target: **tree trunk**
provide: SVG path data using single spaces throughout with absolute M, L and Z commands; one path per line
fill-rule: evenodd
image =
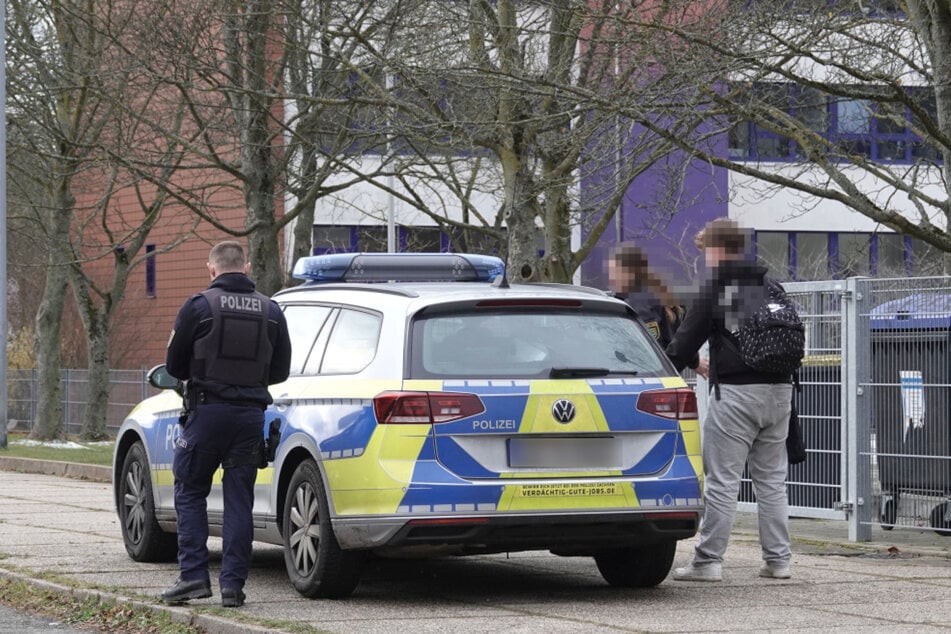
M 88 371 L 86 406 L 84 411 L 80 436 L 85 440 L 101 440 L 107 438 L 106 422 L 110 392 L 109 329 L 100 317 L 94 324 L 87 325 Z
M 910 16 L 914 23 L 930 59 L 932 67 L 938 125 L 944 138 L 951 136 L 951 10 L 946 3 L 924 2 L 920 0 L 909 0 L 907 4 Z M 951 195 L 951 153 L 946 146 L 942 148 L 943 162 L 942 166 L 945 189 Z M 951 229 L 951 204 L 945 204 L 943 209 L 944 231 L 946 235 Z M 951 257 L 945 256 L 944 274 L 949 274 Z
M 524 162 L 518 157 L 513 157 L 503 161 L 503 178 L 505 185 L 504 217 L 508 230 L 507 238 L 508 248 L 507 267 L 509 280 L 518 282 L 539 281 L 541 277 L 535 221 L 537 214 L 534 208 L 534 199 L 531 193 L 531 175 L 523 168 Z
M 69 232 L 72 215 L 72 202 L 68 194 L 64 194 L 64 201 L 49 214 L 49 252 L 44 292 L 36 317 L 35 340 L 37 376 L 36 415 L 30 437 L 37 440 L 65 439 L 65 427 L 61 380 L 62 363 L 61 342 L 62 323 L 69 278 Z
M 566 189 L 567 185 L 563 182 L 555 181 L 546 188 L 545 205 L 545 254 L 543 266 L 542 280 L 560 283 L 570 283 L 575 268 L 574 257 L 571 250 L 571 239 L 570 206 Z
M 298 259 L 311 255 L 313 251 L 313 225 L 316 203 L 309 199 L 305 202 L 300 202 L 302 198 L 299 194 L 297 203 L 302 206 L 298 211 L 294 222 L 293 239 L 293 248 L 289 265 L 293 268 Z M 302 181 L 306 183 L 316 180 L 317 167 L 316 154 L 312 149 L 304 149 L 301 163 Z M 291 271 L 287 271 L 285 286 L 298 284 L 302 281 L 291 278 Z
M 251 271 L 250 275 L 254 280 L 258 291 L 266 295 L 271 296 L 283 287 L 284 273 L 280 255 L 280 232 L 276 225 L 271 210 L 270 217 L 264 214 L 257 216 L 262 223 L 249 237 Z

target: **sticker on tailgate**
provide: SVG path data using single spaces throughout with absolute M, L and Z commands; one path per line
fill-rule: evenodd
M 580 497 L 614 495 L 623 494 L 619 483 L 602 483 L 574 483 L 552 484 L 528 484 L 516 486 L 516 496 L 526 498 L 569 497 Z

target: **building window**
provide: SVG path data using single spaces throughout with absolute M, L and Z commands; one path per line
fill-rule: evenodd
M 872 261 L 873 268 L 872 274 L 878 277 L 901 277 L 907 275 L 905 252 L 905 241 L 902 235 L 892 233 L 888 234 L 875 234 L 875 256 Z
M 819 280 L 828 279 L 830 275 L 829 246 L 828 233 L 796 232 L 795 237 L 794 253 L 795 259 L 795 280 Z
M 145 293 L 147 298 L 156 298 L 156 246 L 153 242 L 145 245 L 145 252 L 146 256 L 145 265 Z
M 793 276 L 790 269 L 789 250 L 789 234 L 785 232 L 755 232 L 755 248 L 757 257 L 762 264 L 768 268 L 768 275 L 778 280 L 788 280 Z
M 383 225 L 379 226 L 370 226 L 363 225 L 356 227 L 357 241 L 357 252 L 387 252 L 388 246 L 387 227 Z
M 816 89 L 785 83 L 754 84 L 751 88 L 753 107 L 763 108 L 790 116 L 798 121 L 807 129 L 835 142 L 844 153 L 866 157 L 879 162 L 941 161 L 941 155 L 937 148 L 914 132 L 924 130 L 920 116 L 904 103 L 845 98 L 832 99 Z M 787 125 L 778 117 L 773 122 L 763 121 L 759 124 L 748 121 L 737 121 L 731 127 L 728 137 L 729 157 L 735 159 L 782 161 L 802 159 L 802 148 L 782 132 Z M 925 87 L 907 88 L 909 99 L 922 113 L 933 121 L 937 115 L 933 89 Z
M 834 276 L 842 279 L 855 276 L 869 276 L 871 272 L 871 255 L 872 235 L 861 233 L 841 233 L 836 235 L 836 260 L 833 265 Z
M 939 276 L 943 275 L 945 253 L 937 248 L 919 240 L 905 237 L 906 245 L 906 262 L 909 266 L 908 275 L 923 276 Z
M 943 252 L 921 241 L 893 233 L 857 233 L 787 232 L 760 231 L 755 234 L 755 249 L 757 258 L 768 270 L 768 275 L 781 281 L 790 280 L 806 281 L 811 280 L 840 279 L 857 276 L 872 276 L 882 278 L 894 278 L 912 276 L 943 276 Z
M 418 253 L 425 252 L 439 252 L 443 251 L 443 235 L 441 231 L 438 227 L 401 227 L 400 235 L 401 251 Z
M 313 254 L 318 255 L 327 253 L 350 252 L 355 250 L 354 238 L 351 226 L 337 226 L 315 225 L 312 232 L 312 250 Z

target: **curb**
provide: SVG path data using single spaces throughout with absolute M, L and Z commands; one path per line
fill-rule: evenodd
M 78 587 L 73 587 L 31 577 L 0 568 L 0 576 L 15 581 L 49 592 L 82 600 L 93 599 L 101 604 L 107 602 L 131 606 L 158 614 L 166 614 L 173 622 L 199 628 L 210 634 L 220 634 L 267 633 L 274 632 L 274 628 L 267 628 L 248 623 L 231 621 L 222 617 L 192 612 L 187 608 L 159 605 L 107 592 Z
M 112 472 L 109 466 L 75 463 L 4 456 L 0 456 L 0 471 L 8 471 L 24 473 L 32 473 L 57 476 L 99 482 L 108 483 L 112 481 Z

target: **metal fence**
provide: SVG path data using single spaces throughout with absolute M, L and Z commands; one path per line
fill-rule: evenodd
M 146 381 L 147 370 L 111 370 L 110 375 L 110 396 L 107 408 L 107 432 L 114 435 L 129 412 L 139 401 L 156 392 Z M 8 405 L 8 430 L 31 431 L 36 417 L 37 378 L 35 370 L 22 370 L 10 369 L 7 373 Z M 80 433 L 88 389 L 88 370 L 68 369 L 61 372 L 65 433 L 76 436 Z
M 784 286 L 799 307 L 807 332 L 807 355 L 800 373 L 801 391 L 796 396 L 808 457 L 804 463 L 791 466 L 787 482 L 792 515 L 849 520 L 850 538 L 858 542 L 870 539 L 874 524 L 886 529 L 928 529 L 951 533 L 951 277 L 888 279 L 853 278 L 841 281 L 789 283 Z M 741 491 L 741 510 L 755 510 L 752 483 L 745 479 Z

